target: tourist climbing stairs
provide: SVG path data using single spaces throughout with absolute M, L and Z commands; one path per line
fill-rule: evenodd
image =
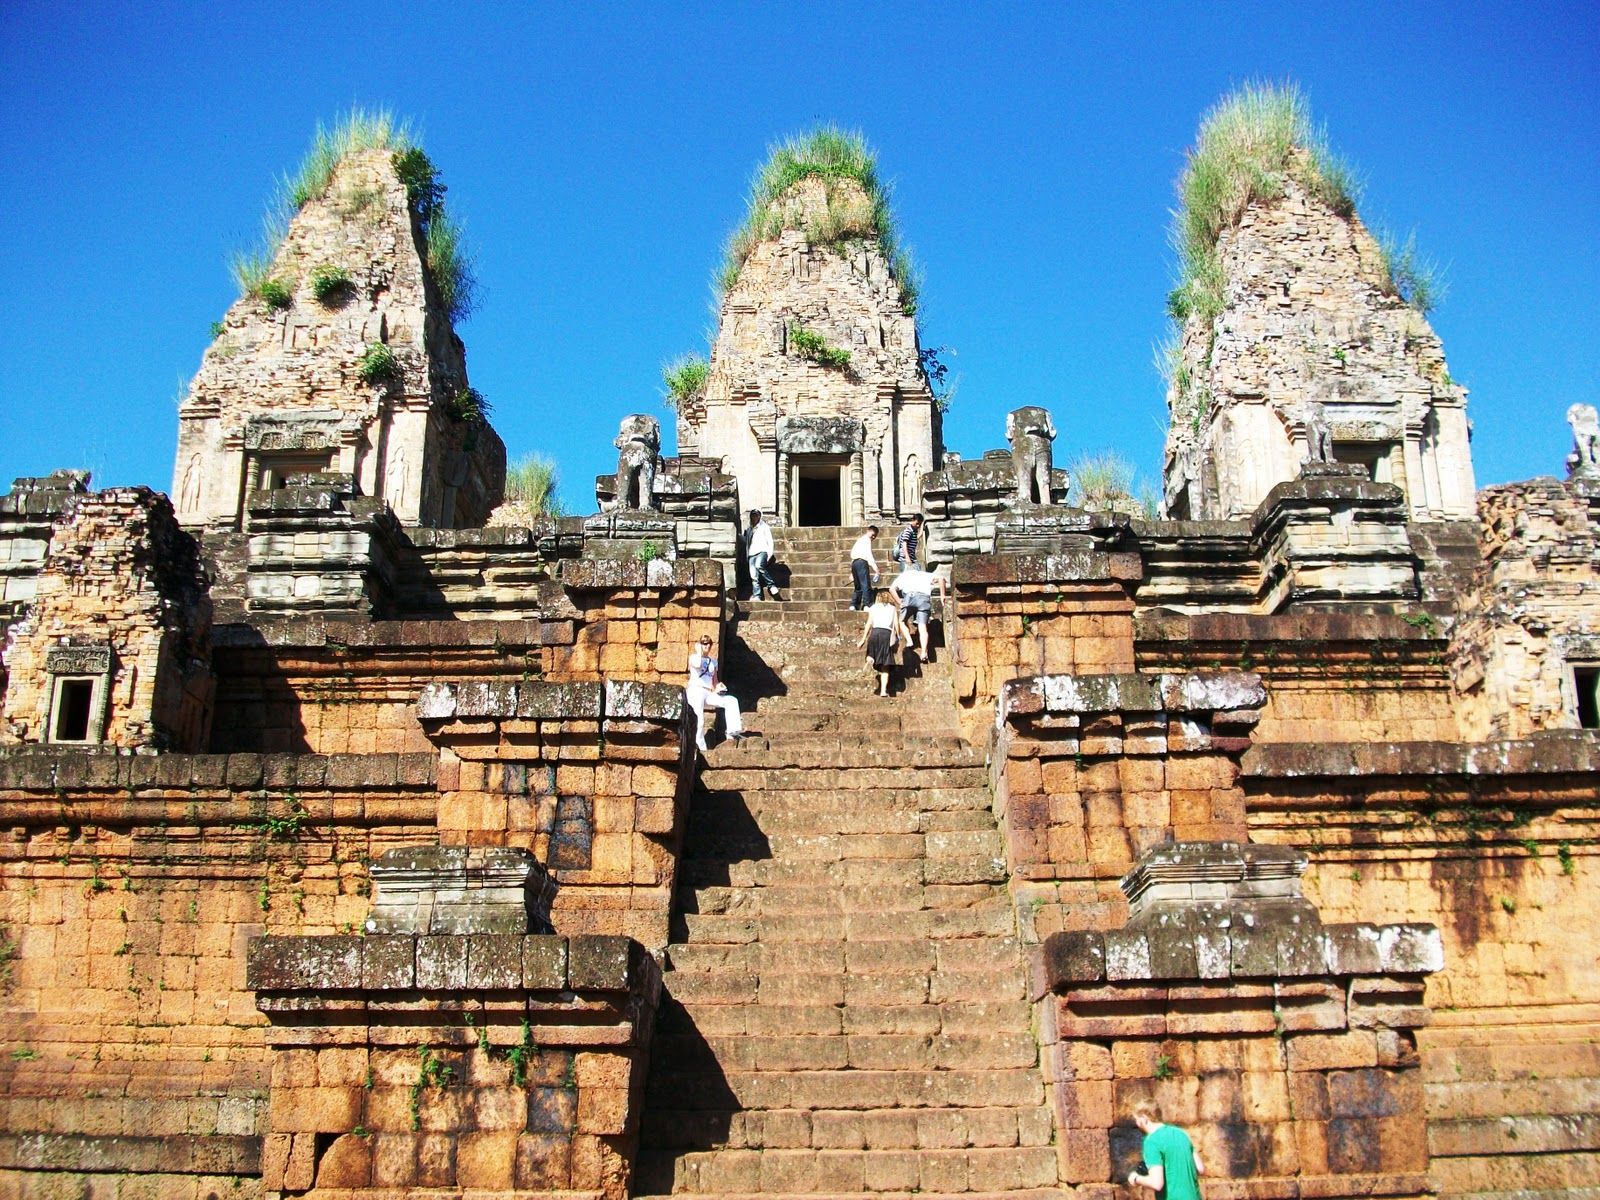
M 880 698 L 856 644 L 865 617 L 851 611 L 847 554 L 857 530 L 780 530 L 779 559 L 788 576 L 783 601 L 745 603 L 724 645 L 724 672 L 757 737 L 712 745 L 693 799 L 685 841 L 676 918 L 647 1092 L 636 1193 L 715 1196 L 987 1196 L 1016 1198 L 1055 1195 L 1056 1160 L 1025 988 L 1025 971 L 980 752 L 959 737 L 948 662 L 937 646 L 932 663 L 908 663 L 891 698 Z

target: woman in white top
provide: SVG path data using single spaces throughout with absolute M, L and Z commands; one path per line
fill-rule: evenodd
M 875 602 L 868 608 L 866 624 L 857 648 L 865 647 L 868 666 L 877 673 L 880 697 L 889 695 L 889 674 L 896 660 L 898 647 L 908 642 L 907 633 L 898 609 L 892 602 L 888 589 L 881 588 L 876 591 Z
M 737 742 L 745 737 L 742 727 L 742 715 L 738 700 L 727 692 L 725 685 L 719 680 L 717 659 L 711 655 L 712 638 L 708 635 L 700 638 L 696 649 L 688 658 L 687 702 L 696 719 L 697 748 L 703 752 L 707 750 L 704 725 L 704 709 L 708 706 L 721 709 L 726 713 L 728 737 Z

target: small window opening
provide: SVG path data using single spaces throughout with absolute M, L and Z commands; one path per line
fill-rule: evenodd
M 1574 676 L 1579 728 L 1592 729 L 1600 728 L 1600 665 L 1574 667 Z
M 1390 452 L 1391 447 L 1385 443 L 1334 441 L 1333 456 L 1337 462 L 1360 466 L 1364 468 L 1369 479 L 1381 483 L 1393 482 Z
M 260 463 L 260 490 L 281 490 L 287 487 L 287 481 L 290 476 L 328 471 L 330 463 L 330 455 L 293 455 L 276 454 L 262 456 Z
M 58 686 L 53 740 L 60 742 L 80 742 L 89 740 L 94 684 L 93 679 L 62 679 Z

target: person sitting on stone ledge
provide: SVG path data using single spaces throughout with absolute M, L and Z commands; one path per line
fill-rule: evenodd
M 1144 1135 L 1142 1153 L 1146 1168 L 1145 1172 L 1133 1171 L 1128 1176 L 1128 1185 L 1145 1187 L 1155 1192 L 1157 1200 L 1200 1200 L 1198 1177 L 1205 1173 L 1202 1159 L 1186 1132 L 1176 1126 L 1163 1123 L 1160 1107 L 1153 1099 L 1144 1099 L 1135 1104 L 1132 1111 L 1133 1121 Z
M 712 638 L 707 635 L 700 637 L 696 650 L 689 657 L 686 690 L 687 701 L 696 719 L 696 747 L 702 752 L 707 751 L 704 711 L 707 706 L 721 710 L 726 714 L 727 736 L 737 743 L 750 735 L 743 730 L 741 709 L 737 698 L 729 693 L 719 677 L 717 659 L 711 655 Z

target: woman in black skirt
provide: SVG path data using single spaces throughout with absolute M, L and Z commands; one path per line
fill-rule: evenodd
M 857 648 L 865 647 L 868 667 L 877 673 L 880 697 L 889 695 L 889 673 L 896 660 L 899 647 L 908 641 L 907 633 L 898 609 L 893 603 L 888 588 L 879 588 L 875 594 L 875 601 L 867 610 L 867 620 Z

